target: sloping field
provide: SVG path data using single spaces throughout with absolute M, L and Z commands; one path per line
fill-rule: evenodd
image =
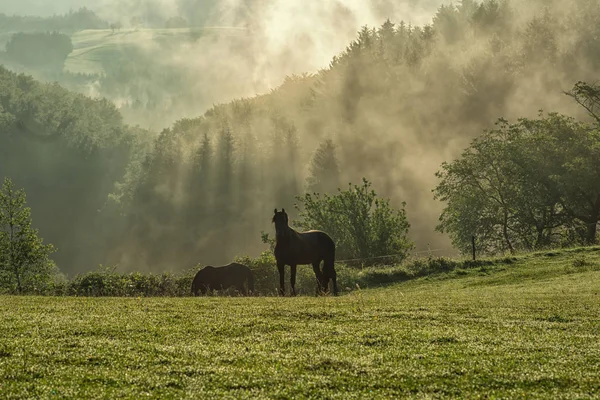
M 118 62 L 135 48 L 152 48 L 156 46 L 167 46 L 185 41 L 193 41 L 203 36 L 212 35 L 226 36 L 235 35 L 246 35 L 246 30 L 242 28 L 230 27 L 204 27 L 202 28 L 150 29 L 124 29 L 113 32 L 109 29 L 105 30 L 85 30 L 77 32 L 71 37 L 74 49 L 65 62 L 64 70 L 75 73 L 98 74 L 104 72 L 104 65 Z
M 600 250 L 596 249 L 540 253 L 497 264 L 422 278 L 377 289 L 357 290 L 339 297 L 255 298 L 74 298 L 0 297 L 0 398 L 327 398 L 441 398 L 599 398 L 600 389 Z

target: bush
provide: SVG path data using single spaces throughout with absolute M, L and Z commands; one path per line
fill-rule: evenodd
M 322 230 L 330 234 L 336 243 L 336 259 L 361 259 L 361 264 L 370 265 L 383 262 L 400 262 L 408 256 L 408 252 L 414 247 L 407 235 L 410 225 L 407 220 L 403 202 L 401 209 L 397 210 L 391 207 L 388 199 L 380 199 L 374 191 L 370 189 L 371 183 L 363 178 L 363 184 L 359 186 L 350 184 L 348 190 L 344 191 L 338 190 L 338 194 L 334 196 L 308 193 L 297 199 L 300 204 L 295 206 L 300 212 L 300 219 L 294 223 L 299 228 L 307 230 L 312 229 Z M 390 257 L 381 258 L 388 255 L 394 255 Z
M 234 261 L 247 266 L 253 271 L 255 282 L 255 293 L 261 295 L 268 295 L 277 294 L 279 287 L 279 275 L 274 254 L 270 251 L 264 251 L 260 256 L 254 259 L 250 257 L 246 256 L 236 258 Z M 296 290 L 297 294 L 312 294 L 316 293 L 317 283 L 312 266 L 298 266 L 296 280 Z M 286 266 L 285 275 L 285 284 L 288 291 L 290 286 L 290 268 Z
M 7 56 L 12 60 L 27 67 L 50 67 L 57 70 L 61 70 L 67 57 L 74 50 L 70 36 L 56 32 L 50 33 L 25 33 L 21 32 L 13 35 L 6 45 L 6 50 Z
M 89 272 L 85 274 L 77 275 L 62 288 L 58 288 L 57 294 L 80 296 L 110 296 L 127 297 L 150 296 L 164 296 L 177 297 L 190 295 L 191 282 L 196 271 L 191 269 L 180 274 L 164 273 L 159 274 L 125 273 L 115 273 L 115 267 L 106 267 L 100 266 L 98 271 Z

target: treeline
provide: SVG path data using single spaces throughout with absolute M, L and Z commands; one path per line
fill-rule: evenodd
M 100 265 L 96 270 L 76 275 L 69 279 L 62 276 L 55 276 L 51 285 L 31 287 L 23 294 L 64 296 L 123 297 L 150 297 L 161 296 L 178 297 L 191 296 L 191 285 L 194 275 L 202 266 L 198 266 L 177 272 L 147 273 L 133 272 L 127 273 L 117 272 L 115 268 Z M 346 292 L 402 282 L 435 274 L 464 275 L 471 269 L 513 264 L 518 259 L 509 257 L 496 259 L 468 260 L 454 260 L 443 257 L 430 256 L 411 260 L 403 264 L 384 268 L 378 267 L 369 267 L 360 269 L 350 268 L 343 264 L 336 265 L 340 290 Z M 255 296 L 278 296 L 279 279 L 275 260 L 272 252 L 264 252 L 255 258 L 247 257 L 237 257 L 236 261 L 248 266 L 253 271 L 255 282 Z M 298 268 L 296 291 L 298 295 L 314 296 L 316 285 L 314 274 L 311 268 Z M 208 295 L 229 296 L 240 296 L 232 287 L 224 291 L 213 291 Z M 0 283 L 0 294 L 15 293 L 10 286 L 4 285 Z M 577 267 L 581 270 L 586 270 L 586 265 Z
M 54 31 L 71 33 L 79 30 L 88 29 L 104 29 L 108 28 L 108 23 L 96 15 L 92 10 L 83 7 L 75 11 L 71 11 L 66 14 L 46 17 L 8 15 L 0 12 L 0 28 L 2 32 L 41 32 Z
M 597 243 L 597 228 L 600 218 L 600 87 L 580 82 L 568 93 L 589 112 L 593 122 L 584 123 L 557 113 L 542 114 L 536 119 L 521 119 L 512 124 L 503 119 L 499 120 L 497 127 L 476 138 L 457 160 L 443 164 L 438 176 L 442 180 L 435 190 L 436 197 L 446 203 L 438 230 L 449 233 L 455 246 L 465 252 L 471 247 L 471 235 L 476 235 L 479 251 L 484 254 L 521 251 L 581 244 L 591 245 Z
M 271 139 L 268 144 L 259 143 L 250 124 L 251 110 L 239 103 L 231 120 L 226 117 L 196 121 L 182 120 L 159 134 L 152 150 L 137 169 L 138 175 L 121 188 L 120 202 L 126 211 L 128 231 L 119 250 L 122 255 L 139 254 L 136 262 L 159 270 L 177 265 L 185 266 L 197 263 L 221 263 L 241 253 L 255 253 L 260 247 L 260 230 L 270 230 L 269 218 L 275 204 L 292 210 L 295 200 L 305 189 L 296 127 L 284 118 L 274 116 L 261 128 L 270 131 Z M 325 142 L 317 152 L 313 167 L 310 187 L 334 192 L 341 182 L 331 175 L 338 169 L 334 146 Z
M 41 236 L 57 246 L 56 261 L 65 272 L 81 271 L 99 263 L 120 265 L 123 269 L 152 271 L 177 270 L 197 264 L 224 263 L 243 253 L 257 254 L 266 247 L 260 242 L 260 230 L 269 231 L 271 211 L 276 207 L 292 211 L 295 196 L 303 193 L 311 182 L 327 182 L 318 191 L 333 193 L 336 187 L 367 177 L 383 198 L 391 197 L 391 208 L 401 209 L 404 200 L 412 238 L 420 248 L 446 241 L 432 236 L 442 207 L 433 201 L 431 191 L 437 184 L 434 174 L 444 160 L 450 160 L 498 116 L 514 119 L 549 105 L 573 112 L 580 119 L 586 115 L 568 107 L 562 93 L 580 79 L 592 81 L 600 61 L 597 43 L 600 9 L 585 1 L 576 1 L 565 11 L 558 2 L 544 9 L 539 3 L 512 3 L 489 0 L 441 7 L 430 25 L 421 27 L 387 21 L 378 28 L 363 28 L 348 48 L 334 59 L 329 67 L 313 75 L 293 76 L 269 94 L 218 105 L 198 118 L 181 120 L 155 137 L 123 125 L 116 107 L 104 100 L 92 100 L 0 70 L 3 127 L 0 139 L 0 171 L 26 189 Z M 312 160 L 321 166 L 311 171 Z
M 119 229 L 119 211 L 110 207 L 108 195 L 115 190 L 115 185 L 122 180 L 127 166 L 145 153 L 145 141 L 151 140 L 150 133 L 123 124 L 122 119 L 114 104 L 104 99 L 92 99 L 66 90 L 56 84 L 42 84 L 25 75 L 17 75 L 0 66 L 0 176 L 11 178 L 17 187 L 26 189 L 33 212 L 34 226 L 40 230 L 41 236 L 59 249 L 54 257 L 59 267 L 65 272 L 91 268 L 105 261 L 106 250 L 111 246 L 110 240 Z
M 457 6 L 441 6 L 430 25 L 421 27 L 387 21 L 378 28 L 363 28 L 344 52 L 333 59 L 330 67 L 314 75 L 293 76 L 269 94 L 216 106 L 200 118 L 181 121 L 162 133 L 147 161 L 143 178 L 133 180 L 128 214 L 137 216 L 132 226 L 142 226 L 133 236 L 142 250 L 148 246 L 138 242 L 145 236 L 151 239 L 145 243 L 173 243 L 146 253 L 149 260 L 177 260 L 183 249 L 195 248 L 197 256 L 227 260 L 246 249 L 246 233 L 269 227 L 264 222 L 273 207 L 287 206 L 309 176 L 307 166 L 317 147 L 330 138 L 335 145 L 339 164 L 339 181 L 358 183 L 363 176 L 368 177 L 382 197 L 391 197 L 396 208 L 406 201 L 412 236 L 419 246 L 444 241 L 432 235 L 441 208 L 432 200 L 431 190 L 436 184 L 434 173 L 443 160 L 451 157 L 500 115 L 515 118 L 549 104 L 556 104 L 580 117 L 585 116 L 562 99 L 562 91 L 571 87 L 578 76 L 593 77 L 600 58 L 594 46 L 597 26 L 588 22 L 600 20 L 599 10 L 586 2 L 576 2 L 570 10 L 564 11 L 557 5 L 545 9 L 536 3 L 527 5 L 489 0 L 484 2 L 464 1 Z M 209 184 L 198 166 L 205 161 L 216 178 Z M 157 254 L 167 248 L 172 249 L 169 257 Z M 198 243 L 194 247 L 178 234 Z
M 0 64 L 14 71 L 29 74 L 46 82 L 58 82 L 66 87 L 75 90 L 82 91 L 92 82 L 100 78 L 94 74 L 75 74 L 63 70 L 64 64 L 68 56 L 73 50 L 73 46 L 70 35 L 75 32 L 87 29 L 107 29 L 109 24 L 96 15 L 92 10 L 83 7 L 65 14 L 48 17 L 22 16 L 0 14 L 0 35 L 7 38 L 0 51 Z
M 50 69 L 59 72 L 63 70 L 64 63 L 68 56 L 73 50 L 72 42 L 69 36 L 57 32 L 47 33 L 26 33 L 20 32 L 11 36 L 5 47 L 5 54 L 0 54 L 0 60 L 5 59 L 10 63 L 14 63 L 29 68 L 40 70 Z

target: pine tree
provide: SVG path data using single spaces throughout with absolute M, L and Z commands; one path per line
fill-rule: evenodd
M 203 231 L 209 224 L 208 216 L 210 215 L 212 210 L 213 186 L 212 176 L 213 158 L 213 149 L 208 134 L 205 132 L 202 138 L 200 145 L 193 158 L 187 181 L 188 194 L 186 208 L 186 223 L 190 241 L 195 241 L 199 231 Z
M 40 290 L 51 283 L 53 277 L 57 271 L 55 264 L 49 257 L 56 249 L 50 244 L 44 246 L 42 238 L 38 237 L 38 230 L 31 228 L 31 211 L 26 205 L 26 196 L 23 189 L 15 190 L 14 185 L 9 178 L 5 178 L 0 191 L 0 282 L 4 288 L 8 287 L 20 293 Z
M 287 172 L 286 180 L 287 182 L 285 196 L 286 196 L 285 203 L 287 203 L 290 210 L 294 202 L 293 200 L 300 192 L 300 188 L 298 182 L 299 168 L 299 155 L 297 131 L 296 127 L 292 124 L 286 128 L 285 144 L 287 148 L 287 159 L 289 168 Z
M 217 145 L 216 164 L 216 194 L 220 201 L 226 201 L 228 205 L 231 201 L 230 197 L 233 183 L 234 139 L 229 127 L 230 126 L 224 126 L 220 132 Z
M 335 152 L 335 145 L 331 139 L 327 139 L 320 144 L 313 156 L 310 167 L 310 175 L 307 179 L 306 185 L 308 193 L 332 193 L 339 187 L 340 181 L 340 175 L 339 166 Z
M 215 164 L 216 168 L 214 176 L 215 180 L 214 201 L 212 212 L 210 229 L 215 232 L 215 240 L 219 240 L 213 244 L 212 254 L 215 258 L 224 261 L 228 258 L 229 242 L 216 238 L 221 237 L 225 237 L 229 238 L 232 232 L 232 224 L 235 219 L 234 212 L 234 205 L 237 199 L 233 196 L 234 174 L 234 138 L 227 122 L 225 122 L 219 134 L 216 149 L 216 155 Z

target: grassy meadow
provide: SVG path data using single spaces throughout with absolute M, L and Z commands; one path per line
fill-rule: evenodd
M 72 73 L 95 74 L 101 74 L 105 72 L 104 65 L 117 63 L 124 58 L 130 57 L 129 52 L 134 49 L 155 49 L 161 46 L 168 48 L 179 45 L 188 41 L 193 41 L 203 36 L 212 35 L 224 36 L 245 34 L 245 30 L 241 28 L 229 27 L 198 27 L 191 28 L 153 29 L 146 28 L 134 29 L 129 28 L 116 31 L 109 29 L 93 29 L 78 31 L 71 36 L 74 49 L 65 62 L 64 70 Z
M 544 252 L 517 257 L 514 261 L 443 273 L 369 289 L 357 289 L 336 297 L 287 297 L 121 298 L 4 296 L 0 300 L 0 398 L 328 398 L 440 398 L 591 398 L 600 396 L 600 248 L 595 248 Z

